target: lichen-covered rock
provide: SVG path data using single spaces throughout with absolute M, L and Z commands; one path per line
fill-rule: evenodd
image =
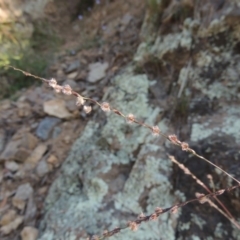
M 158 206 L 164 207 L 171 206 L 181 196 L 177 193 L 173 194 L 169 177 L 171 173 L 171 165 L 159 145 L 159 140 L 153 138 L 148 130 L 131 125 L 127 125 L 125 121 L 116 115 L 111 114 L 106 117 L 105 125 L 101 126 L 95 122 L 90 121 L 81 136 L 74 144 L 69 156 L 62 167 L 60 176 L 54 182 L 49 192 L 45 205 L 45 217 L 41 224 L 40 240 L 57 239 L 75 239 L 77 233 L 84 230 L 89 234 L 101 234 L 104 229 L 109 229 L 126 224 L 128 220 L 134 219 L 142 212 L 150 214 Z M 153 108 L 149 105 L 147 96 L 149 84 L 146 75 L 133 75 L 131 67 L 121 75 L 117 76 L 112 87 L 104 97 L 115 107 L 125 113 L 133 113 L 150 124 L 156 124 L 159 108 Z M 143 224 L 137 232 L 126 231 L 112 239 L 159 239 L 158 231 L 152 231 L 151 229 L 158 226 L 158 222 Z M 170 216 L 166 214 L 160 218 L 161 226 L 159 230 L 164 239 L 174 239 L 177 214 Z M 163 121 L 159 125 L 164 126 Z
M 141 33 L 142 40 L 134 57 L 136 74 L 131 67 L 115 78 L 112 86 L 102 99 L 126 114 L 131 113 L 149 124 L 158 124 L 165 134 L 172 131 L 185 138 L 195 150 L 240 180 L 239 163 L 240 159 L 239 148 L 239 76 L 239 18 L 240 6 L 238 1 L 210 1 L 204 0 L 199 4 L 191 5 L 191 1 L 155 1 L 160 8 L 156 9 L 151 20 L 150 9 L 146 14 Z M 73 146 L 70 154 L 62 167 L 59 177 L 54 181 L 45 203 L 45 215 L 41 223 L 40 240 L 63 239 L 75 239 L 77 234 L 84 239 L 87 235 L 100 234 L 105 229 L 111 229 L 137 217 L 141 212 L 149 214 L 157 207 L 166 207 L 180 201 L 194 198 L 196 192 L 205 192 L 192 178 L 170 164 L 165 153 L 164 142 L 161 138 L 153 138 L 145 128 L 127 124 L 118 116 L 110 114 L 103 123 L 89 122 L 83 133 Z M 219 213 L 212 206 L 196 204 L 187 204 L 178 215 L 163 214 L 158 221 L 142 224 L 137 232 L 125 231 L 111 239 L 159 239 L 159 235 L 163 239 L 239 239 L 239 231 L 230 221 Z M 166 144 L 169 151 L 195 174 L 213 189 L 221 189 L 232 185 L 233 181 L 206 163 L 189 154 L 171 148 Z M 223 198 L 224 205 L 234 214 L 239 211 L 238 190 Z M 164 92 L 157 101 L 162 108 L 153 107 L 148 101 L 148 91 L 150 87 L 150 79 L 155 80 L 154 91 L 150 91 L 156 96 L 159 91 Z M 190 4 L 188 8 L 189 13 L 185 16 L 184 8 L 187 2 Z M 165 119 L 160 120 L 159 111 L 164 112 Z

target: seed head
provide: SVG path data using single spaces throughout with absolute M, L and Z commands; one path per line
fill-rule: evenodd
M 216 193 L 216 195 L 220 195 L 224 193 L 225 191 L 225 189 L 220 189 L 222 190 L 218 190 Z
M 176 135 L 169 135 L 168 137 L 170 141 L 174 144 L 180 144 L 181 143 L 178 139 Z
M 178 212 L 178 206 L 173 206 L 175 207 L 172 207 L 170 211 L 172 211 L 170 212 L 174 214 Z
M 195 193 L 196 196 L 201 204 L 203 204 L 208 201 L 207 197 L 203 194 L 199 193 Z
M 158 136 L 160 134 L 160 130 L 158 126 L 153 126 L 152 129 L 152 133 L 154 136 Z
M 157 220 L 158 216 L 156 213 L 153 213 L 152 215 L 151 213 L 150 220 L 154 220 L 152 221 Z
M 83 105 L 85 101 L 82 96 L 78 95 L 76 103 L 77 106 L 82 106 Z
M 145 218 L 145 216 L 142 212 L 138 217 L 139 220 L 140 218 L 140 220 Z
M 130 115 L 129 113 L 127 117 L 126 118 L 127 122 L 131 124 L 132 123 L 136 120 L 135 119 L 134 115 L 130 113 Z
M 48 82 L 49 86 L 50 86 L 54 88 L 55 88 L 56 84 L 57 86 L 57 81 L 53 78 L 49 80 Z
M 101 109 L 106 112 L 107 112 L 111 111 L 109 103 L 105 102 L 104 101 L 101 105 Z
M 72 87 L 71 89 L 70 85 L 66 84 L 68 85 L 64 85 L 62 88 L 62 93 L 66 95 L 71 95 L 72 93 Z
M 54 88 L 54 90 L 58 93 L 60 93 L 62 89 L 62 86 L 58 85 L 57 84 Z
M 138 224 L 136 222 L 132 221 L 133 222 L 129 221 L 128 224 L 129 228 L 133 231 L 137 231 L 138 228 Z
M 92 111 L 92 107 L 90 106 L 86 106 L 86 104 L 83 108 L 83 109 L 87 115 L 89 113 Z
M 107 231 L 109 230 L 104 230 L 103 235 L 105 237 L 107 237 L 109 232 Z
M 155 209 L 155 213 L 159 215 L 163 212 L 162 208 L 158 207 Z
M 182 142 L 181 145 L 183 151 L 187 151 L 189 148 L 189 147 L 188 143 Z

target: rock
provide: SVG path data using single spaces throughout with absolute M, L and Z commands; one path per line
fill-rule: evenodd
M 68 74 L 74 71 L 78 70 L 79 66 L 80 68 L 80 64 L 79 60 L 77 60 L 69 64 L 65 71 L 67 74 Z
M 104 39 L 109 39 L 113 37 L 114 37 L 114 34 L 115 36 L 117 29 L 118 31 L 119 22 L 120 24 L 119 18 L 115 18 L 117 19 L 113 19 L 113 20 L 108 22 L 108 24 L 103 26 L 102 28 L 104 35 L 103 34 Z
M 38 142 L 38 139 L 32 134 L 28 132 L 22 132 L 21 137 L 21 143 L 21 147 L 31 150 L 35 148 Z M 16 139 L 20 138 L 20 137 L 19 137 L 15 135 L 14 135 L 13 139 L 15 140 Z
M 35 89 L 31 89 L 27 94 L 27 101 L 34 105 L 33 111 L 41 114 L 42 112 L 42 105 L 44 102 L 45 101 L 52 99 L 52 92 L 46 91 L 46 89 L 41 87 L 36 87 Z
M 77 71 L 75 72 L 73 72 L 67 75 L 67 78 L 70 79 L 75 79 L 77 77 L 78 73 Z
M 60 119 L 53 117 L 47 117 L 43 119 L 39 124 L 36 131 L 36 134 L 39 138 L 43 140 L 47 140 L 49 137 L 52 130 L 60 121 Z
M 71 99 L 71 100 L 66 101 L 66 105 L 67 109 L 71 112 L 74 112 L 77 108 L 76 104 L 76 100 L 75 99 Z
M 41 195 L 45 195 L 47 193 L 48 189 L 48 187 L 46 186 L 44 186 L 38 189 L 38 194 Z
M 14 160 L 22 162 L 26 160 L 26 159 L 29 155 L 31 150 L 36 146 L 38 141 L 36 137 L 30 133 L 28 132 L 21 131 L 21 130 L 15 134 L 7 145 L 6 147 L 0 156 L 0 160 Z
M 67 80 L 63 82 L 63 85 L 70 85 L 72 89 L 76 90 L 77 87 L 78 89 L 78 84 L 76 83 L 77 82 L 71 79 L 67 79 Z
M 105 73 L 109 65 L 107 62 L 103 63 L 98 62 L 96 63 L 90 64 L 89 67 L 89 72 L 87 80 L 92 83 L 94 83 L 100 80 L 105 77 L 106 73 Z
M 66 135 L 63 140 L 64 143 L 69 144 L 71 141 L 72 137 L 68 135 Z
M 21 236 L 22 240 L 36 240 L 38 236 L 38 230 L 35 228 L 30 226 L 26 226 L 21 232 Z
M 121 20 L 121 24 L 126 25 L 128 25 L 132 19 L 133 17 L 128 13 L 126 13 Z
M 60 127 L 56 126 L 57 127 L 54 127 L 52 134 L 52 138 L 54 138 L 59 137 L 57 136 L 61 133 L 62 129 Z
M 4 170 L 0 169 L 0 185 L 2 181 L 4 176 Z
M 25 226 L 27 224 L 34 225 L 36 221 L 36 217 L 37 209 L 36 204 L 34 200 L 33 195 L 31 195 L 28 200 L 26 209 L 24 218 L 24 222 Z
M 56 156 L 51 154 L 48 158 L 47 161 L 47 163 L 51 164 L 53 167 L 58 167 L 59 166 L 59 162 L 57 157 Z
M 122 32 L 125 31 L 125 30 L 130 22 L 133 18 L 128 12 L 127 14 L 125 14 L 121 20 L 121 26 L 119 30 Z
M 5 145 L 5 134 L 3 130 L 0 130 L 0 154 L 3 150 Z
M 24 210 L 26 205 L 26 201 L 21 199 L 16 199 L 18 198 L 12 200 L 12 202 L 13 206 L 20 210 Z
M 5 163 L 5 168 L 12 172 L 16 172 L 19 168 L 19 164 L 18 164 L 14 161 L 8 161 L 6 162 Z
M 31 107 L 29 103 L 25 102 L 18 102 L 17 105 L 18 109 L 17 112 L 19 117 L 26 117 L 30 115 L 31 111 Z
M 29 183 L 26 183 L 19 186 L 15 195 L 12 200 L 13 207 L 14 206 L 18 208 L 18 209 L 22 210 L 24 209 L 26 204 L 26 200 L 30 198 L 31 197 L 33 193 L 33 189 Z
M 59 99 L 55 99 L 45 102 L 43 108 L 44 108 L 44 112 L 52 116 L 54 116 L 63 119 L 70 118 L 72 116 L 67 109 L 63 100 Z
M 5 213 L 1 219 L 0 223 L 2 227 L 3 226 L 7 225 L 9 224 L 13 221 L 17 214 L 15 210 L 11 209 L 12 210 L 8 210 L 7 213 Z
M 174 194 L 169 191 L 171 184 L 171 164 L 167 161 L 164 152 L 158 151 L 160 143 L 156 140 L 152 141 L 151 133 L 142 128 L 133 130 L 132 136 L 126 137 L 125 132 L 128 128 L 123 120 L 117 116 L 108 114 L 105 126 L 100 127 L 97 123 L 93 121 L 88 124 L 78 140 L 73 145 L 71 151 L 65 162 L 63 164 L 59 175 L 54 181 L 48 192 L 48 195 L 45 201 L 45 214 L 40 224 L 42 231 L 39 236 L 39 240 L 66 239 L 71 235 L 75 240 L 74 231 L 70 230 L 66 235 L 66 231 L 73 226 L 79 230 L 90 229 L 93 234 L 100 232 L 107 227 L 111 229 L 120 224 L 124 220 L 117 217 L 128 212 L 136 215 L 144 211 L 152 212 L 158 204 L 167 205 L 172 202 L 176 201 Z M 149 124 L 157 124 L 159 112 L 159 108 L 152 108 L 148 102 L 149 80 L 145 74 L 135 75 L 128 69 L 128 72 L 117 77 L 113 81 L 114 85 L 111 89 L 111 99 L 114 106 L 120 106 L 123 112 L 133 111 L 140 119 L 144 119 Z M 140 240 L 159 239 L 159 234 L 152 231 L 153 225 L 145 224 L 135 233 L 128 231 L 119 237 L 123 239 L 136 239 Z M 166 214 L 160 218 L 161 224 L 155 227 L 160 227 L 165 239 L 175 239 L 175 234 L 172 222 Z M 155 186 L 149 192 L 148 199 L 143 207 L 138 199 L 142 199 L 142 193 L 151 186 Z M 116 137 L 121 147 L 118 151 L 112 151 L 111 147 L 112 141 Z M 111 211 L 102 209 L 103 204 L 107 204 L 113 202 Z M 60 209 L 67 205 L 68 207 L 64 213 L 64 220 L 61 219 L 62 213 Z M 138 153 L 134 158 L 134 167 L 132 164 L 132 153 L 138 149 Z M 61 230 L 61 233 L 52 229 L 56 223 Z M 80 178 L 83 189 L 79 188 L 79 178 Z M 129 94 L 136 96 L 129 101 Z M 163 121 L 160 129 L 166 129 Z M 106 142 L 104 147 L 100 146 L 103 142 Z M 119 94 L 119 89 L 121 89 L 121 94 Z
M 2 102 L 1 100 L 0 108 L 0 112 L 2 110 L 6 110 L 10 108 L 11 106 L 11 101 L 9 100 L 3 100 Z
M 47 148 L 47 146 L 43 144 L 41 144 L 37 146 L 29 157 L 27 158 L 26 163 L 28 163 L 32 164 L 32 167 L 35 167 L 42 157 L 45 152 L 46 152 Z
M 49 172 L 49 168 L 47 162 L 45 160 L 41 160 L 43 161 L 40 161 L 36 169 L 37 174 L 39 177 L 43 177 L 45 175 Z
M 17 229 L 23 221 L 23 217 L 21 216 L 17 216 L 12 222 L 7 225 L 6 225 L 2 227 L 1 226 L 0 232 L 1 230 L 2 234 L 6 235 Z
M 21 199 L 15 199 L 12 203 L 14 207 L 15 207 L 19 210 L 24 210 L 26 205 L 26 201 L 25 201 Z
M 62 69 L 58 69 L 56 74 L 58 81 L 64 80 L 62 79 L 66 76 L 65 75 Z

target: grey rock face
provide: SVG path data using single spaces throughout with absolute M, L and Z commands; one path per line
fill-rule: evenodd
M 160 142 L 152 137 L 150 132 L 146 129 L 127 124 L 119 117 L 112 114 L 106 116 L 106 124 L 101 126 L 93 121 L 89 122 L 83 133 L 73 146 L 69 155 L 62 167 L 60 176 L 56 179 L 52 185 L 45 203 L 45 216 L 41 224 L 40 240 L 61 239 L 76 239 L 76 234 L 84 230 L 88 235 L 101 234 L 105 228 L 109 229 L 126 224 L 128 220 L 135 218 L 142 212 L 151 213 L 158 206 L 169 206 L 174 203 L 176 198 L 171 192 L 171 184 L 168 178 L 171 172 L 171 165 L 161 150 Z M 149 83 L 146 75 L 133 75 L 131 67 L 121 75 L 116 77 L 113 88 L 109 90 L 110 94 L 106 93 L 105 97 L 113 106 L 126 113 L 133 113 L 150 124 L 155 124 L 160 109 L 154 109 L 149 106 L 147 96 Z M 158 225 L 158 221 L 150 224 L 143 224 L 136 233 L 129 231 L 124 232 L 122 236 L 111 238 L 114 239 L 141 239 L 159 239 L 158 233 L 150 230 Z M 174 239 L 174 227 L 176 223 L 176 215 L 172 216 L 165 215 L 160 218 L 162 223 L 159 229 L 164 239 Z M 160 127 L 164 129 L 164 123 L 160 122 Z M 148 196 L 146 202 L 144 196 Z

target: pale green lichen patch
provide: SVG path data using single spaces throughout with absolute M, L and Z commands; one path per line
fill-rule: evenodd
M 228 233 L 224 228 L 223 224 L 222 223 L 218 223 L 215 230 L 214 235 L 216 238 L 225 239 L 223 238 L 227 237 Z
M 233 228 L 232 235 L 234 239 L 239 240 L 240 240 L 240 230 L 236 228 Z M 240 219 L 239 218 L 235 220 L 237 220 L 237 222 L 240 222 Z
M 204 226 L 205 225 L 208 223 L 206 221 L 201 218 L 197 215 L 193 213 L 191 213 L 191 219 L 192 217 L 191 221 L 197 225 L 202 231 Z
M 151 49 L 151 53 L 158 57 L 160 59 L 166 54 L 170 52 L 173 52 L 179 48 L 185 48 L 189 50 L 191 46 L 192 41 L 192 37 L 190 32 L 188 30 L 184 30 L 181 34 L 178 33 L 174 34 L 170 34 L 164 37 L 159 36 L 156 40 L 154 45 Z
M 221 112 L 214 115 L 209 119 L 208 118 L 208 122 L 204 122 L 204 120 L 198 120 L 202 122 L 200 123 L 193 123 L 192 126 L 191 137 L 191 141 L 196 142 L 207 138 L 214 134 L 223 135 L 229 135 L 235 138 L 236 142 L 240 144 L 240 138 L 239 134 L 240 130 L 240 123 L 239 118 L 240 108 L 237 106 L 232 106 L 230 107 L 224 107 Z

